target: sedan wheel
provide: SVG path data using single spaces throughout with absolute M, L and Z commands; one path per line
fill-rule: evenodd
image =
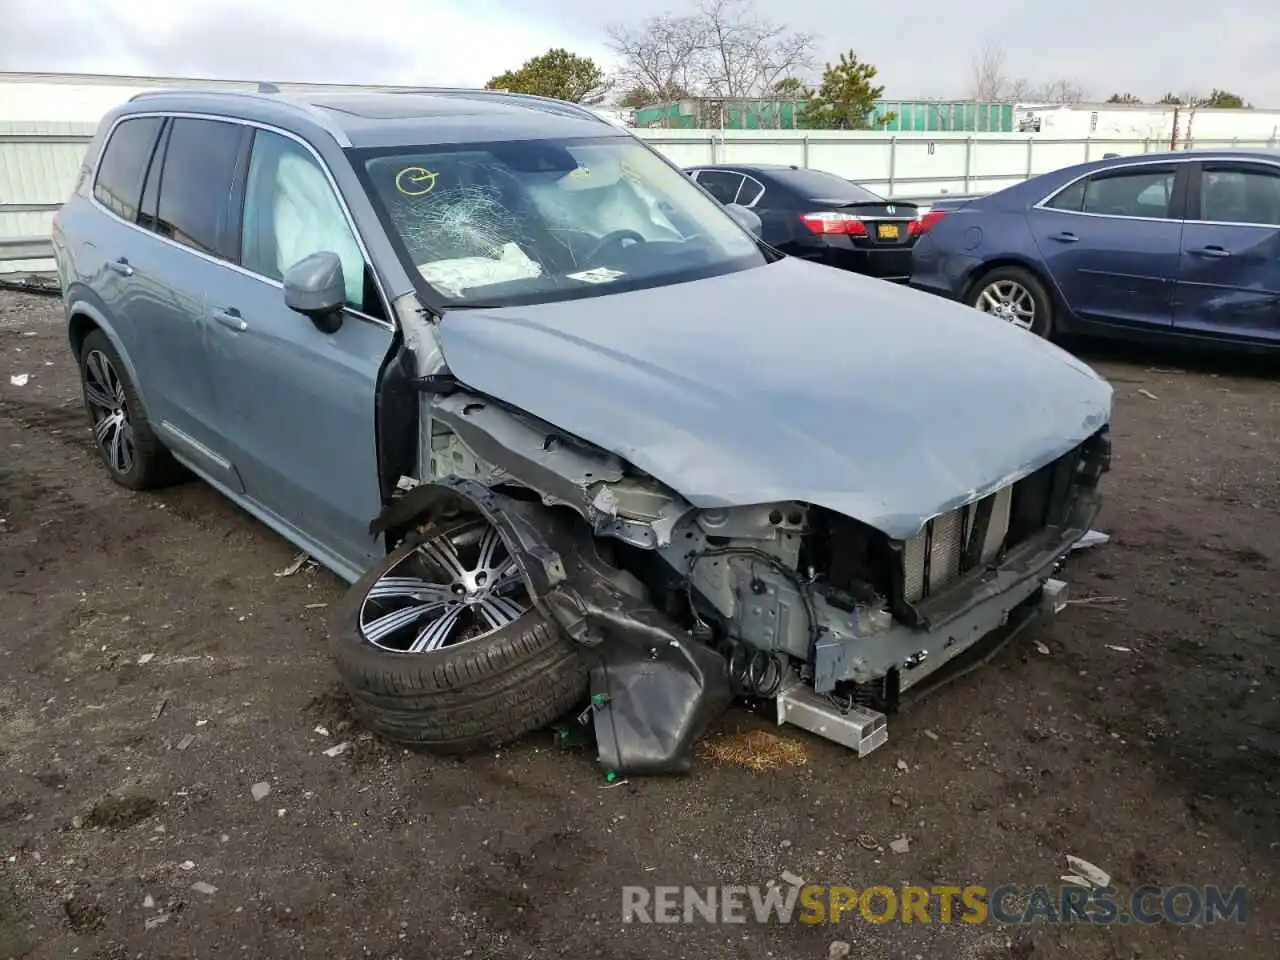
M 970 305 L 982 312 L 1041 337 L 1050 338 L 1054 327 L 1052 301 L 1044 286 L 1032 272 L 1021 267 L 1007 266 L 994 269 L 976 281 L 967 299 Z
M 1035 302 L 1030 292 L 1015 280 L 1002 280 L 988 284 L 982 289 L 977 302 L 978 309 L 1028 331 L 1033 328 L 1036 316 Z

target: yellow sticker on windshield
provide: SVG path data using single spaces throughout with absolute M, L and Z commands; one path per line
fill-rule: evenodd
M 402 169 L 397 175 L 395 182 L 398 191 L 407 196 L 422 196 L 431 192 L 435 186 L 439 174 L 422 167 L 413 166 Z

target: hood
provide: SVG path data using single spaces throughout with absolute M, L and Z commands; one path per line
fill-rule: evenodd
M 894 538 L 913 537 L 930 518 L 987 494 L 1043 466 L 1096 432 L 1110 417 L 1112 388 L 1086 365 L 1045 341 L 968 307 L 892 284 L 787 257 L 769 265 L 699 281 L 558 303 L 446 312 L 438 328 L 445 360 L 456 379 L 621 457 L 703 508 L 795 500 L 819 505 L 869 524 Z

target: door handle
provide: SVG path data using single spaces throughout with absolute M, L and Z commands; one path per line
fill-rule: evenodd
M 248 329 L 248 325 L 242 317 L 238 309 L 233 307 L 213 311 L 213 316 L 214 320 L 222 325 L 238 332 L 243 332 Z
M 134 275 L 135 271 L 126 258 L 122 257 L 107 264 L 107 268 L 123 277 L 130 277 Z
M 1190 251 L 1194 254 L 1201 256 L 1212 258 L 1223 258 L 1231 256 L 1230 252 L 1218 245 L 1210 245 L 1208 246 Z
M 1078 236 L 1070 232 L 1062 232 L 1050 236 L 1050 239 L 1059 242 L 1069 243 L 1078 242 Z

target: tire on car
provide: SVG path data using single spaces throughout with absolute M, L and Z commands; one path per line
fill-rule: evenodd
M 133 490 L 151 489 L 179 482 L 188 474 L 158 439 L 148 420 L 135 388 L 115 347 L 103 331 L 94 329 L 85 337 L 80 349 L 79 364 L 83 399 L 95 446 L 111 477 L 116 483 Z
M 469 517 L 432 528 L 423 539 L 401 545 L 351 588 L 330 622 L 333 654 L 356 714 L 375 732 L 400 745 L 442 753 L 464 754 L 510 742 L 549 724 L 586 700 L 590 672 L 580 649 L 532 604 L 522 576 L 498 530 L 483 517 Z
M 1017 325 L 1040 337 L 1049 338 L 1053 331 L 1053 301 L 1041 280 L 1029 270 L 1016 266 L 1002 266 L 983 274 L 971 287 L 967 301 L 970 306 L 1003 320 Z M 1025 316 L 1028 305 L 1032 316 Z

